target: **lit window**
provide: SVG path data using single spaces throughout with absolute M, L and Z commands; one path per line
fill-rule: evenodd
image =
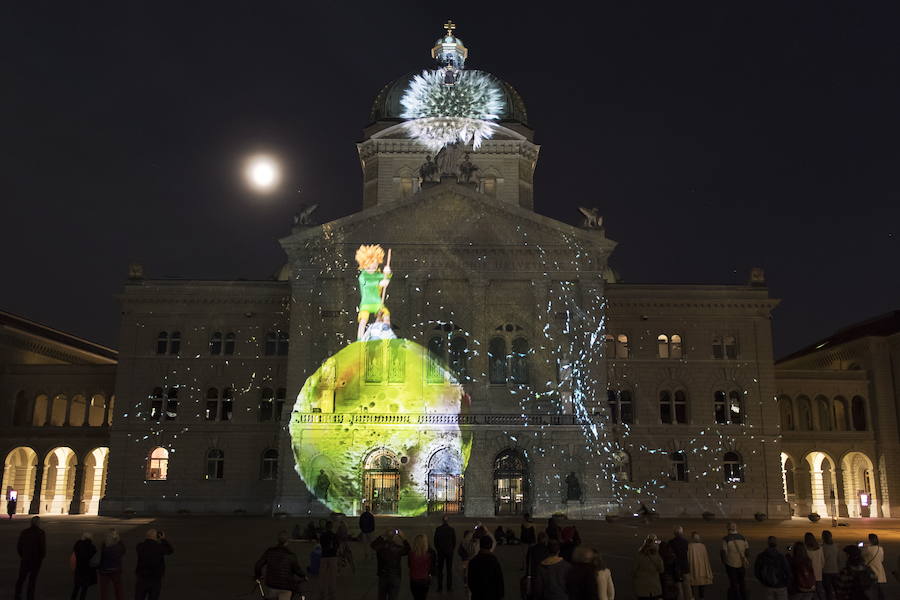
M 658 337 L 658 358 L 665 359 L 669 358 L 669 338 L 664 334 L 660 334 Z
M 169 452 L 165 449 L 161 447 L 157 447 L 151 451 L 148 462 L 147 473 L 147 480 L 166 480 L 167 476 L 169 456 Z
M 672 334 L 670 341 L 670 358 L 675 359 L 679 359 L 683 357 L 683 350 L 682 339 L 679 334 Z
M 630 348 L 629 343 L 628 336 L 624 334 L 619 334 L 616 338 L 616 351 L 615 356 L 619 359 L 625 359 L 629 358 L 630 354 Z
M 224 451 L 217 449 L 210 449 L 207 454 L 207 461 L 206 480 L 219 480 L 223 479 L 224 473 Z

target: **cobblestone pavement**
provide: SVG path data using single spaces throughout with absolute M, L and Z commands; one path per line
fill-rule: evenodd
M 266 547 L 273 544 L 277 532 L 306 520 L 231 516 L 191 516 L 120 519 L 79 516 L 41 517 L 48 537 L 48 554 L 42 567 L 37 587 L 39 599 L 66 599 L 72 590 L 68 559 L 73 544 L 82 531 L 92 531 L 96 540 L 101 538 L 106 528 L 116 527 L 126 544 L 126 598 L 133 598 L 134 547 L 148 527 L 163 529 L 175 548 L 175 554 L 168 559 L 162 599 L 225 599 L 252 598 L 253 583 L 252 574 L 253 563 Z M 605 556 L 612 571 L 619 600 L 631 599 L 631 564 L 640 541 L 650 531 L 667 539 L 676 525 L 682 524 L 687 532 L 698 531 L 708 545 L 716 579 L 706 598 L 716 600 L 726 598 L 726 577 L 718 559 L 718 540 L 724 533 L 725 521 L 660 520 L 647 524 L 631 521 L 608 523 L 600 521 L 576 521 L 584 543 L 598 549 Z M 870 532 L 878 533 L 886 550 L 888 571 L 896 569 L 900 550 L 900 519 L 845 520 L 850 526 L 832 529 L 839 545 L 859 542 Z M 789 521 L 739 522 L 739 528 L 749 538 L 754 554 L 763 548 L 766 535 L 776 535 L 786 545 L 810 531 L 817 535 L 832 524 L 829 520 L 814 524 L 802 518 Z M 353 543 L 357 572 L 344 571 L 339 579 L 338 600 L 376 600 L 374 558 L 364 559 L 362 544 Z M 12 521 L 0 521 L 0 548 L 4 548 L 0 565 L 0 598 L 11 598 L 18 566 L 15 545 L 18 534 L 29 522 L 20 517 Z M 496 552 L 503 566 L 508 600 L 518 600 L 525 546 L 500 546 Z M 418 533 L 432 534 L 439 518 L 393 518 L 377 517 L 377 532 L 398 526 L 409 538 Z M 428 597 L 434 600 L 464 600 L 463 587 L 456 584 L 453 594 L 432 592 Z M 518 519 L 485 519 L 484 523 L 492 532 L 499 523 L 518 531 Z M 309 542 L 292 542 L 291 546 L 305 565 L 312 546 Z M 893 577 L 885 590 L 885 598 L 900 598 L 900 585 Z M 456 516 L 452 521 L 460 536 L 463 528 L 473 526 L 475 520 Z M 311 600 L 319 600 L 314 579 L 306 595 Z M 408 600 L 412 597 L 404 580 L 400 600 Z M 751 597 L 761 596 L 758 585 L 750 581 Z M 87 597 L 98 598 L 98 592 L 95 586 Z

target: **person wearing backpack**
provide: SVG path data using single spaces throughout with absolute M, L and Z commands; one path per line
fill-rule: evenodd
M 728 600 L 748 600 L 749 596 L 747 590 L 745 578 L 747 569 L 750 565 L 749 558 L 750 554 L 749 545 L 745 537 L 738 532 L 737 523 L 729 522 L 727 526 L 728 534 L 723 537 L 720 555 L 725 566 L 729 581 Z
M 792 583 L 793 577 L 792 569 L 786 557 L 778 549 L 778 540 L 773 536 L 769 536 L 767 542 L 767 548 L 756 557 L 754 565 L 754 576 L 765 587 L 764 600 L 788 600 L 788 586 Z
M 860 547 L 847 545 L 843 550 L 847 555 L 846 566 L 840 571 L 835 587 L 835 599 L 840 600 L 874 600 L 876 592 L 877 578 L 874 572 L 864 563 Z
M 868 544 L 864 546 L 861 551 L 863 561 L 876 575 L 877 585 L 877 599 L 884 600 L 884 587 L 887 581 L 884 564 L 884 549 L 880 546 L 877 534 L 871 533 L 868 536 Z
M 791 548 L 791 553 L 789 557 L 793 576 L 793 581 L 789 588 L 789 596 L 790 600 L 813 600 L 816 589 L 816 585 L 815 572 L 805 544 L 801 541 L 796 541 Z

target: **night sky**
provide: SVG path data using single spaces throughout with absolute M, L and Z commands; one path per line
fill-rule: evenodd
M 361 139 L 373 98 L 385 83 L 405 73 L 432 66 L 428 51 L 450 16 L 471 53 L 466 66 L 490 71 L 513 84 L 524 98 L 541 150 L 535 181 L 536 211 L 575 224 L 578 205 L 601 207 L 609 237 L 620 242 L 611 262 L 627 283 L 745 283 L 752 266 L 764 266 L 772 295 L 783 300 L 773 319 L 777 356 L 788 353 L 855 321 L 900 307 L 897 162 L 900 157 L 900 62 L 896 29 L 899 9 L 866 2 L 831 10 L 818 3 L 745 3 L 743 10 L 695 3 L 543 3 L 533 12 L 523 2 L 489 7 L 474 2 L 454 11 L 451 3 L 394 3 L 257 2 L 82 3 L 7 3 L 0 14 L 2 105 L 0 116 L 2 203 L 0 308 L 115 347 L 119 314 L 116 298 L 131 262 L 141 262 L 148 277 L 178 276 L 202 279 L 268 279 L 285 260 L 276 239 L 288 233 L 299 202 L 320 202 L 319 219 L 339 218 L 361 208 L 361 177 L 354 143 Z M 279 155 L 288 171 L 281 192 L 264 198 L 249 192 L 241 180 L 241 160 L 258 150 Z

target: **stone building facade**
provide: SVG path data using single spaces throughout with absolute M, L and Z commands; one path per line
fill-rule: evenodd
M 106 492 L 109 433 L 115 409 L 114 383 L 117 353 L 113 350 L 10 313 L 0 312 L 0 448 L 3 457 L 1 514 L 7 514 L 8 489 L 18 493 L 16 511 L 21 514 L 34 513 L 67 514 L 97 513 L 101 499 Z
M 622 283 L 607 263 L 616 246 L 592 211 L 579 226 L 554 220 L 534 212 L 533 175 L 539 153 L 522 99 L 510 85 L 501 81 L 506 107 L 493 137 L 467 156 L 475 176 L 420 177 L 427 152 L 407 136 L 401 124 L 399 99 L 409 77 L 389 83 L 377 97 L 359 151 L 363 185 L 361 211 L 325 224 L 298 223 L 281 241 L 287 263 L 271 281 L 152 280 L 134 268 L 121 296 L 122 315 L 119 353 L 23 321 L 7 326 L 4 341 L 1 426 L 6 442 L 3 485 L 20 491 L 19 512 L 168 513 L 325 514 L 327 486 L 311 490 L 296 473 L 297 460 L 314 472 L 328 469 L 327 455 L 308 455 L 289 430 L 364 440 L 381 431 L 405 431 L 408 438 L 454 436 L 472 441 L 467 464 L 455 444 L 431 448 L 427 457 L 410 459 L 409 447 L 362 447 L 357 471 L 359 498 L 345 499 L 355 513 L 365 501 L 383 513 L 400 513 L 399 483 L 416 477 L 431 512 L 459 512 L 474 516 L 565 513 L 578 519 L 633 512 L 643 502 L 665 516 L 714 514 L 747 518 L 760 511 L 773 518 L 813 511 L 829 514 L 827 488 L 847 489 L 836 509 L 853 517 L 864 512 L 852 499 L 860 489 L 872 494 L 875 513 L 888 517 L 892 495 L 887 473 L 897 459 L 897 392 L 890 386 L 898 336 L 859 338 L 802 353 L 774 366 L 770 316 L 778 301 L 769 298 L 762 272 L 755 270 L 746 286 L 650 285 Z M 392 411 L 390 404 L 334 409 L 294 404 L 306 380 L 330 357 L 354 340 L 358 287 L 354 249 L 374 242 L 392 250 L 393 275 L 387 300 L 395 335 L 426 348 L 429 359 L 444 364 L 464 391 L 461 411 Z M 847 428 L 825 429 L 810 408 L 810 427 L 798 427 L 797 398 L 828 398 L 830 416 L 844 397 Z M 402 376 L 366 381 L 387 388 L 404 383 Z M 856 397 L 864 400 L 864 426 L 857 430 Z M 4 350 L 46 344 L 41 351 Z M 834 369 L 844 359 L 860 368 Z M 108 478 L 97 466 L 109 457 Z
M 887 517 L 899 515 L 900 489 L 894 475 L 900 467 L 900 439 L 898 421 L 900 413 L 900 312 L 895 311 L 848 327 L 779 361 L 776 367 L 777 396 L 782 436 L 781 455 L 785 492 L 794 514 L 804 515 L 814 512 L 823 516 L 852 517 Z

